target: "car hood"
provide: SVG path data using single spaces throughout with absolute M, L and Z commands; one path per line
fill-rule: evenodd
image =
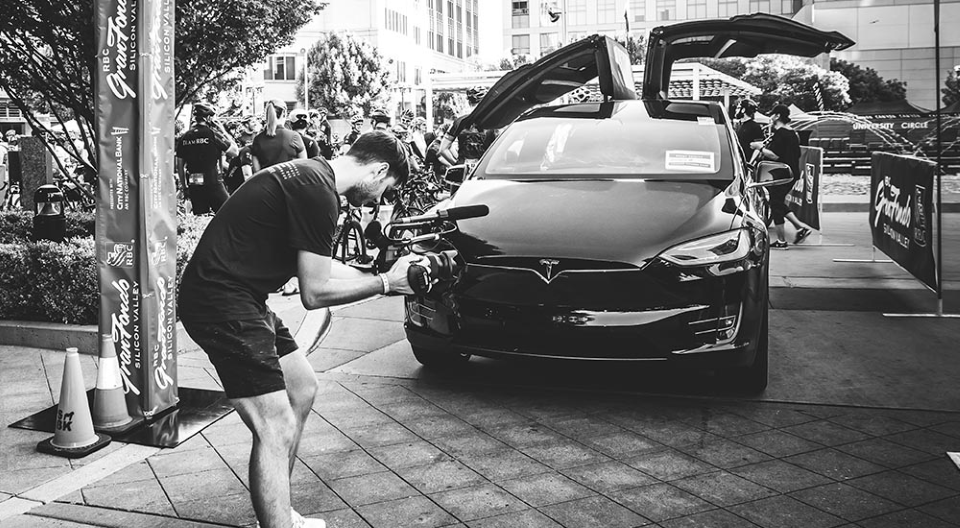
M 723 185 L 699 181 L 626 180 L 562 180 L 540 181 L 474 180 L 466 181 L 450 202 L 454 206 L 485 204 L 490 208 L 487 217 L 458 221 L 459 232 L 450 239 L 467 261 L 493 265 L 515 257 L 558 258 L 608 262 L 622 268 L 640 267 L 665 249 L 682 242 L 730 229 L 734 216 L 722 210 L 725 199 Z
M 754 57 L 760 54 L 775 53 L 811 57 L 824 53 L 847 49 L 856 43 L 837 31 L 821 31 L 793 20 L 770 14 L 757 13 L 735 16 L 729 19 L 692 21 L 654 28 L 649 34 L 642 93 L 644 99 L 665 99 L 670 80 L 672 64 L 679 59 L 699 57 L 723 58 L 732 57 Z
M 497 129 L 508 125 L 522 113 L 533 106 L 550 102 L 598 78 L 601 93 L 616 100 L 637 99 L 628 51 L 624 47 L 610 37 L 594 35 L 563 47 L 530 64 L 523 65 L 507 73 L 494 84 L 464 122 L 464 128 L 473 125 L 480 129 Z

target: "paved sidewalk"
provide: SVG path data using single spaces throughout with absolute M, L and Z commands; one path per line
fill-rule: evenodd
M 586 369 L 473 360 L 465 371 L 442 375 L 421 370 L 403 339 L 401 298 L 381 298 L 334 310 L 331 331 L 309 357 L 323 386 L 304 436 L 294 476 L 294 505 L 303 515 L 325 518 L 329 527 L 665 527 L 746 527 L 787 528 L 916 526 L 926 528 L 960 526 L 960 471 L 944 453 L 960 449 L 960 398 L 952 398 L 960 368 L 960 321 L 884 320 L 881 309 L 922 309 L 931 298 L 896 267 L 860 266 L 851 269 L 831 262 L 839 254 L 869 254 L 858 216 L 831 215 L 825 225 L 825 242 L 852 243 L 852 247 L 792 248 L 773 257 L 771 329 L 774 376 L 766 394 L 760 397 L 713 390 L 710 378 L 674 372 L 602 367 Z M 106 458 L 125 460 L 125 447 L 118 444 L 78 462 L 36 453 L 35 444 L 49 434 L 3 428 L 0 432 L 0 527 L 172 527 L 253 526 L 247 487 L 248 432 L 233 412 L 178 448 L 154 452 L 110 475 L 83 483 L 84 468 Z M 62 353 L 0 348 L 0 416 L 5 425 L 56 402 Z M 218 383 L 201 353 L 187 346 L 180 360 L 181 386 L 211 388 Z M 27 500 L 59 477 L 76 488 L 41 505 Z M 95 382 L 95 360 L 82 357 L 88 386 Z M 947 271 L 950 292 L 956 291 L 958 258 Z M 280 313 L 289 323 L 298 311 L 293 297 Z

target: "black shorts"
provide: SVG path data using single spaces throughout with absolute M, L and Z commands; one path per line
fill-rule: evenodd
M 207 354 L 216 369 L 228 399 L 257 396 L 286 389 L 279 358 L 296 351 L 298 347 L 290 331 L 274 313 L 268 309 L 264 318 L 209 323 L 182 321 L 188 334 Z

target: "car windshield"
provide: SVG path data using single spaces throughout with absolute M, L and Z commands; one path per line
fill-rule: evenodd
M 604 117 L 585 117 L 584 112 L 564 118 L 562 109 L 549 115 L 519 121 L 507 128 L 484 158 L 478 173 L 493 179 L 570 179 L 605 177 L 627 178 L 634 177 L 669 179 L 718 178 L 726 178 L 720 174 L 722 164 L 730 165 L 724 158 L 721 143 L 724 126 L 705 116 L 690 116 L 686 119 L 655 119 L 632 112 Z

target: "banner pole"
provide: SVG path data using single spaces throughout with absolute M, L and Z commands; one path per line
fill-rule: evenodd
M 942 253 L 942 173 L 941 156 L 942 148 L 941 125 L 941 108 L 940 85 L 941 81 L 940 62 L 940 0 L 934 0 L 935 65 L 935 94 L 936 130 L 936 177 L 937 181 L 936 230 L 936 275 L 938 283 L 937 292 L 937 314 L 943 316 L 943 294 Z

